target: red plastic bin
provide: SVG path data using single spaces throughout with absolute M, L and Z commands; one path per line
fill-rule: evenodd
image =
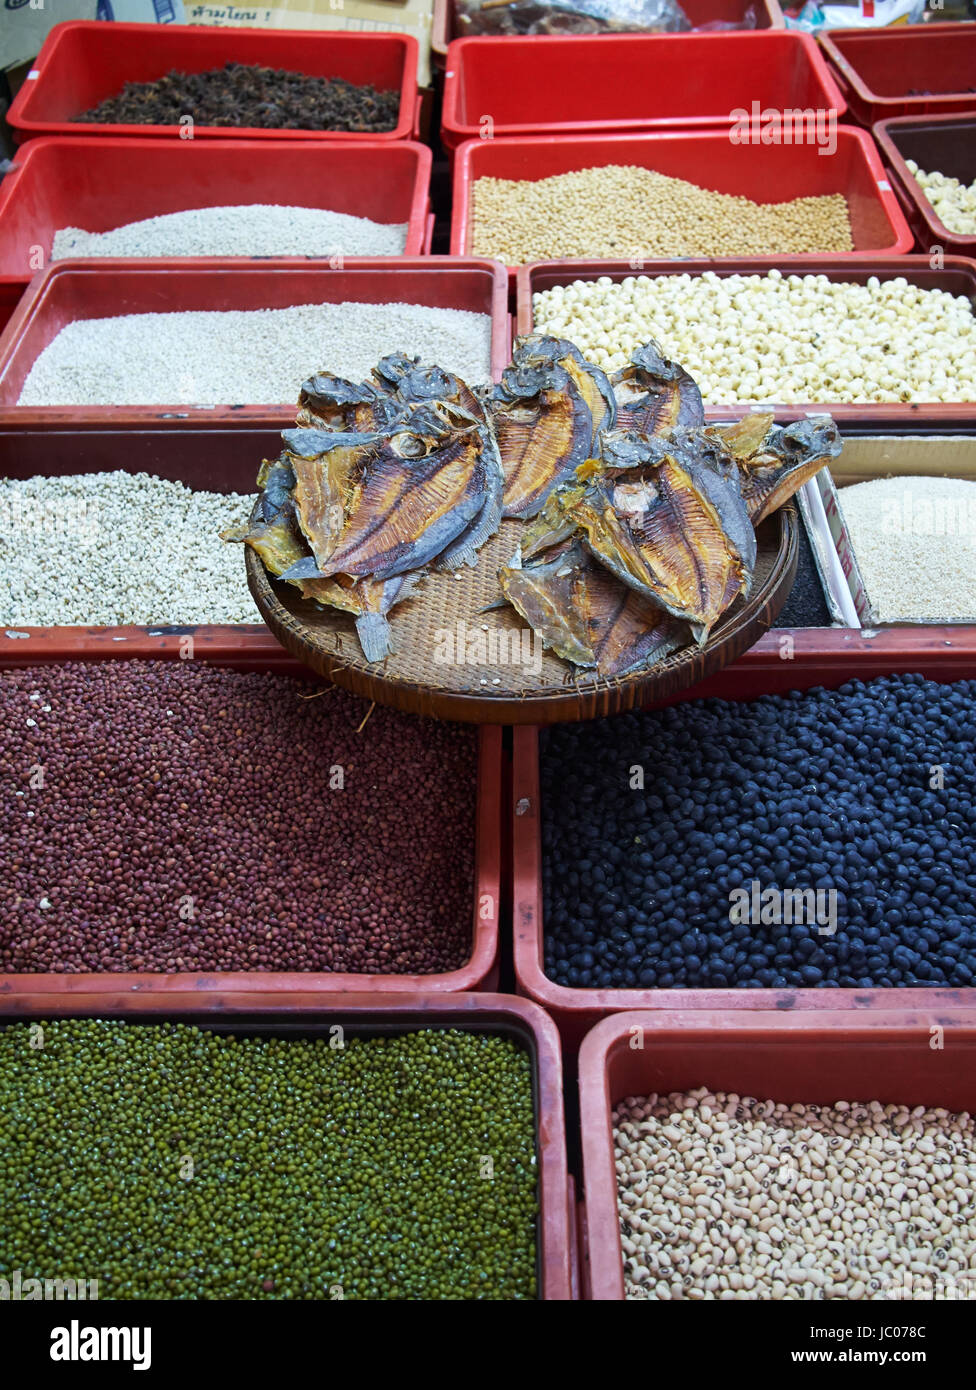
M 854 119 L 866 127 L 886 118 L 915 114 L 976 112 L 976 24 L 951 22 L 860 30 L 832 30 L 820 35 L 820 43 Z
M 511 354 L 505 267 L 493 260 L 423 257 L 351 259 L 333 270 L 327 262 L 214 259 L 173 261 L 129 260 L 86 260 L 58 262 L 34 278 L 0 338 L 0 426 L 39 427 L 173 426 L 237 424 L 280 429 L 294 424 L 296 406 L 259 404 L 216 406 L 160 405 L 132 406 L 58 406 L 20 407 L 16 403 L 32 363 L 66 323 L 79 319 L 164 311 L 257 309 L 348 300 L 381 303 L 404 302 L 482 312 L 492 318 L 491 360 L 494 378 L 498 379 Z M 322 345 L 309 347 L 309 372 L 324 368 Z
M 701 1087 L 785 1103 L 831 1104 L 841 1099 L 944 1108 L 956 1112 L 976 1110 L 976 1023 L 972 1014 L 922 1006 L 912 1014 L 865 1019 L 834 1012 L 787 1016 L 770 1012 L 744 1015 L 627 1012 L 601 1022 L 585 1039 L 579 1058 L 580 1117 L 583 1154 L 583 1297 L 598 1300 L 623 1300 L 625 1293 L 611 1121 L 613 1107 L 626 1097 L 684 1091 Z M 944 1051 L 932 1048 L 932 1028 L 941 1028 Z
M 730 1020 L 745 1012 L 768 1009 L 784 1015 L 825 1009 L 875 1012 L 976 1007 L 976 988 L 922 987 L 871 990 L 855 988 L 743 989 L 672 988 L 590 989 L 559 985 L 545 974 L 541 820 L 546 811 L 540 796 L 538 729 L 528 726 L 513 730 L 512 794 L 514 959 L 517 991 L 541 1004 L 557 1022 L 566 1052 L 571 1056 L 591 1027 L 608 1015 L 630 1010 L 728 1011 Z M 940 683 L 976 677 L 976 627 L 933 628 L 923 630 L 895 628 L 872 636 L 850 629 L 790 630 L 794 646 L 791 659 L 782 658 L 782 629 L 767 634 L 756 646 L 723 671 L 665 703 L 708 698 L 747 700 L 765 694 L 822 687 L 835 688 L 853 679 L 865 680 L 890 673 L 919 673 Z
M 451 151 L 466 139 L 481 138 L 490 118 L 492 136 L 645 132 L 657 129 L 731 128 L 738 111 L 833 110 L 839 120 L 846 106 L 820 50 L 809 35 L 769 30 L 764 32 L 692 35 L 615 35 L 509 38 L 464 38 L 450 45 L 443 97 L 442 140 Z M 661 74 L 677 75 L 674 80 L 662 80 Z
M 912 284 L 968 297 L 976 315 L 976 261 L 960 257 L 945 257 L 941 268 L 935 269 L 928 255 L 913 254 L 900 256 L 786 256 L 755 258 L 693 258 L 677 261 L 648 261 L 637 271 L 629 263 L 592 260 L 558 260 L 521 267 L 517 275 L 517 332 L 524 335 L 533 329 L 533 293 L 580 279 L 589 280 L 604 276 L 616 282 L 632 276 L 698 275 L 707 270 L 721 277 L 737 274 L 763 275 L 777 267 L 786 275 L 825 275 L 829 281 L 864 283 L 873 275 L 884 281 L 901 276 Z M 760 405 L 744 404 L 719 404 L 706 407 L 706 416 L 711 420 L 738 418 L 759 409 L 774 409 L 777 421 L 802 420 L 808 413 L 830 412 L 843 428 L 853 427 L 873 433 L 893 428 L 929 433 L 958 428 L 972 432 L 976 424 L 976 403 L 860 403 L 824 402 Z
M 507 1036 L 524 1048 L 531 1058 L 538 1174 L 537 1262 L 539 1299 L 567 1301 L 576 1285 L 573 1187 L 568 1177 L 560 1047 L 554 1026 L 542 1011 L 524 1001 L 491 992 L 446 998 L 422 991 L 380 1000 L 367 993 L 333 997 L 297 991 L 274 1000 L 247 992 L 216 995 L 207 1009 L 198 995 L 186 990 L 166 997 L 134 997 L 121 992 L 105 997 L 80 996 L 56 999 L 45 995 L 5 1001 L 0 1009 L 0 1026 L 33 1018 L 82 1017 L 119 1020 L 146 1025 L 179 1022 L 224 1033 L 282 1036 L 331 1036 L 328 1030 L 339 1025 L 347 1034 L 365 1036 L 430 1029 L 456 1029 Z
M 173 142 L 150 138 L 82 138 L 55 137 L 32 140 L 18 150 L 12 169 L 0 184 L 0 285 L 26 286 L 35 273 L 49 263 L 55 231 L 71 226 L 98 233 L 132 222 L 190 209 L 256 203 L 314 207 L 385 223 L 407 223 L 405 256 L 419 256 L 425 249 L 432 155 L 427 147 L 411 142 L 366 142 L 357 146 L 329 142 L 278 144 L 248 140 Z
M 410 975 L 284 971 L 172 972 L 0 973 L 0 997 L 11 1004 L 22 996 L 40 995 L 49 998 L 100 997 L 124 990 L 132 996 L 172 996 L 174 992 L 193 991 L 200 1010 L 219 1009 L 226 994 L 241 991 L 276 997 L 287 991 L 302 991 L 309 997 L 363 991 L 388 996 L 421 989 L 435 995 L 496 987 L 501 866 L 501 835 L 502 729 L 486 727 L 479 730 L 477 784 L 471 791 L 476 800 L 471 956 L 460 968 L 436 974 Z M 312 673 L 287 655 L 263 625 L 140 628 L 36 628 L 0 631 L 0 678 L 4 669 L 88 660 L 184 660 L 190 637 L 192 658 L 223 669 L 266 672 L 312 681 Z M 190 469 L 168 474 L 197 487 L 221 490 L 242 485 L 239 477 L 222 484 L 213 476 L 194 476 Z M 51 474 L 81 471 L 68 456 L 63 467 L 50 469 Z M 106 467 L 120 466 L 106 460 Z
M 940 247 L 950 254 L 976 258 L 976 233 L 968 235 L 950 231 L 936 213 L 924 190 L 909 170 L 906 161 L 912 158 L 925 172 L 939 172 L 968 185 L 976 181 L 976 107 L 969 116 L 900 117 L 878 122 L 873 132 L 895 188 L 900 197 L 920 246 L 925 249 Z
M 749 0 L 684 0 L 682 7 L 692 26 L 697 27 L 716 22 L 741 23 L 748 9 L 755 9 L 757 16 L 756 29 L 785 29 L 785 21 L 778 0 L 762 0 L 750 5 Z M 456 0 L 434 0 L 431 45 L 435 68 L 443 69 L 446 65 L 448 45 L 460 36 L 457 14 Z
M 17 141 L 44 134 L 117 136 L 180 136 L 180 125 L 79 124 L 74 118 L 121 91 L 126 83 L 154 81 L 173 71 L 200 72 L 222 67 L 229 62 L 266 66 L 400 92 L 398 123 L 391 132 L 334 132 L 234 127 L 233 134 L 240 138 L 280 141 L 284 139 L 353 141 L 410 139 L 418 107 L 418 40 L 406 34 L 262 29 L 73 21 L 56 25 L 47 36 L 36 61 L 9 109 L 7 120 Z M 194 125 L 193 138 L 228 138 L 228 127 Z
M 758 202 L 783 202 L 802 197 L 841 193 L 848 199 L 855 250 L 837 259 L 858 259 L 866 256 L 903 254 L 913 249 L 913 235 L 888 180 L 873 140 L 863 131 L 849 127 L 838 127 L 836 152 L 826 157 L 813 145 L 782 146 L 731 145 L 725 132 L 666 133 L 577 137 L 534 137 L 467 141 L 457 149 L 454 165 L 451 237 L 451 254 L 470 254 L 472 236 L 473 184 L 481 177 L 532 181 L 591 167 L 623 165 L 645 168 L 688 181 L 715 192 L 746 197 Z

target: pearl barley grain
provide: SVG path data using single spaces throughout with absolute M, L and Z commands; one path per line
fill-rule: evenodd
M 102 257 L 241 256 L 373 256 L 402 254 L 406 241 L 407 224 L 385 224 L 324 209 L 272 204 L 253 204 L 189 209 L 144 219 L 97 233 L 74 227 L 61 228 L 54 235 L 51 259 Z
M 326 370 L 357 381 L 367 378 L 378 359 L 400 350 L 451 371 L 473 386 L 490 381 L 491 318 L 484 313 L 404 303 L 379 304 L 344 302 L 336 304 L 305 304 L 276 309 L 150 313 L 69 322 L 34 361 L 20 394 L 19 405 L 269 404 L 296 403 L 301 385 L 314 371 Z
M 690 1092 L 625 1098 L 614 1110 L 612 1120 L 626 1298 L 635 1300 L 708 1299 L 788 1300 L 971 1297 L 976 1276 L 976 1129 L 972 1115 L 918 1106 L 840 1101 L 832 1105 L 788 1104 L 699 1088 Z
M 784 276 L 776 269 L 763 276 L 719 276 L 710 270 L 701 275 L 629 276 L 616 284 L 607 276 L 538 292 L 532 297 L 535 330 L 570 339 L 597 365 L 610 372 L 627 364 L 632 346 L 653 338 L 698 381 L 705 403 L 768 402 L 976 402 L 976 320 L 969 298 L 909 284 L 902 275 L 883 281 L 873 276 L 864 284 L 829 281 L 824 275 Z

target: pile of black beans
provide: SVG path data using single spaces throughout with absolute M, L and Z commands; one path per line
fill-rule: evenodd
M 589 988 L 740 988 L 962 986 L 976 985 L 976 680 L 939 684 L 914 674 L 742 702 L 690 701 L 651 712 L 548 730 L 541 739 L 545 969 L 561 985 Z

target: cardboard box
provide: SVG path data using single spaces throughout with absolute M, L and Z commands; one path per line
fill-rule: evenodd
M 48 33 L 57 24 L 72 20 L 106 20 L 119 22 L 160 23 L 185 23 L 183 0 L 23 0 L 20 4 L 8 3 L 3 11 L 3 19 L 0 25 L 0 69 L 8 69 L 32 61 L 38 54 Z
M 258 4 L 253 6 L 215 3 L 197 3 L 187 0 L 185 7 L 185 22 L 191 24 L 282 29 L 333 29 L 351 31 L 400 31 L 416 37 L 419 45 L 418 83 L 421 88 L 430 86 L 431 36 L 433 16 L 433 0 L 279 0 L 269 5 Z

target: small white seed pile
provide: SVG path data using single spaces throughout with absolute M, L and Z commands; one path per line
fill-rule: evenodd
M 906 160 L 907 166 L 923 190 L 940 220 L 949 231 L 962 235 L 976 235 L 976 179 L 967 186 L 959 180 L 936 171 L 925 172 L 912 160 Z
M 912 476 L 873 480 L 842 488 L 838 497 L 865 589 L 880 622 L 976 619 L 976 482 L 952 478 Z
M 634 348 L 653 338 L 695 378 L 707 403 L 880 402 L 976 402 L 976 318 L 968 298 L 912 285 L 901 275 L 882 281 L 872 275 L 865 284 L 829 281 L 825 275 L 785 276 L 775 268 L 766 275 L 719 275 L 628 276 L 616 284 L 607 276 L 540 291 L 532 296 L 535 329 L 571 340 L 595 363 L 609 372 L 626 365 Z
M 399 350 L 457 374 L 472 386 L 490 381 L 491 318 L 489 314 L 406 303 L 373 304 L 349 301 L 272 309 L 151 313 L 76 320 L 66 324 L 36 358 L 24 383 L 18 405 L 295 404 L 302 382 L 316 371 L 329 371 L 356 381 L 366 380 L 379 358 Z
M 327 259 L 335 255 L 356 256 L 401 255 L 406 242 L 407 224 L 386 224 L 324 209 L 272 204 L 248 204 L 189 209 L 144 219 L 99 233 L 72 227 L 59 229 L 54 235 L 51 260 L 75 257 L 310 256 Z
M 853 248 L 848 205 L 842 194 L 806 197 L 779 203 L 756 203 L 744 197 L 713 192 L 685 180 L 636 166 L 611 165 L 580 170 L 537 180 L 477 179 L 473 186 L 473 255 L 497 258 L 510 265 L 555 258 L 590 257 L 621 260 L 693 256 L 753 256 L 780 253 L 850 252 Z
M 27 480 L 0 479 L 0 626 L 256 623 L 261 620 L 247 587 L 242 547 L 220 541 L 219 530 L 248 518 L 254 497 L 192 490 L 182 484 L 141 473 L 117 471 L 59 477 L 34 477 Z
M 761 1300 L 862 1299 L 974 1296 L 976 1287 L 976 1135 L 971 1114 L 889 1104 L 839 1101 L 833 1105 L 785 1104 L 701 1088 L 688 1092 L 625 1098 L 612 1113 L 626 1296 L 633 1299 Z

